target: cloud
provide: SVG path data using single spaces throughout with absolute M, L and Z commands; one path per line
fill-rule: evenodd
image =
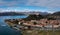
M 0 0 L 0 6 L 6 6 L 10 7 L 11 6 L 12 7 L 20 5 L 24 5 L 26 2 L 26 0 Z
M 27 4 L 25 5 L 30 6 L 38 6 L 43 7 L 47 7 L 49 11 L 58 11 L 60 8 L 60 0 L 29 0 Z
M 43 7 L 48 8 L 49 12 L 50 10 L 55 11 L 53 10 L 57 11 L 60 10 L 60 0 L 0 0 L 0 7 L 2 7 L 6 6 L 10 8 L 11 7 L 15 7 L 28 6 L 33 6 L 42 7 L 45 8 Z
M 60 0 L 0 0 L 0 6 L 16 6 L 20 5 L 27 6 L 38 6 L 43 7 L 54 8 L 58 7 L 59 9 L 60 5 Z
M 28 5 L 35 6 L 39 6 L 50 7 L 60 7 L 60 0 L 29 0 L 27 4 Z

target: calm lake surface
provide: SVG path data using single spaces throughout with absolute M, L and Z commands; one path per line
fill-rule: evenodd
M 12 29 L 9 27 L 8 26 L 4 21 L 6 19 L 17 19 L 22 18 L 26 18 L 28 16 L 22 15 L 20 16 L 0 16 L 0 35 L 21 35 L 20 31 L 19 31 Z

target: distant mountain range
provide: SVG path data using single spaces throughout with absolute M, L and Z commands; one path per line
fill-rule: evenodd
M 0 16 L 10 16 L 21 15 L 25 15 L 34 14 L 38 13 L 42 15 L 47 15 L 49 13 L 45 12 L 2 12 L 4 13 L 0 13 Z
M 60 11 L 58 12 L 56 12 L 51 15 L 55 15 L 58 16 L 56 15 L 60 16 Z
M 0 13 L 0 16 L 10 16 L 21 15 L 25 15 L 34 14 L 39 13 L 41 15 L 50 15 L 48 14 L 53 15 L 60 15 L 60 11 L 58 12 L 56 12 L 52 14 L 45 12 L 6 12 Z
M 4 13 L 0 13 L 0 16 L 12 16 L 21 15 L 25 15 L 23 13 L 11 12 L 2 12 Z

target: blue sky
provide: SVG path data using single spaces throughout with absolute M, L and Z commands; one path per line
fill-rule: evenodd
M 33 11 L 35 10 L 38 11 L 36 10 L 46 12 L 51 12 L 52 13 L 53 12 L 60 11 L 60 0 L 0 0 L 0 12 L 11 11 L 27 11 L 28 9 L 28 11 L 32 10 L 30 11 L 34 10 Z

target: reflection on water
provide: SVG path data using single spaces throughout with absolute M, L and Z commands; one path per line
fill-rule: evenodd
M 8 25 L 3 21 L 6 19 L 15 19 L 22 18 L 26 18 L 28 16 L 0 16 L 0 35 L 21 35 L 20 32 L 20 31 L 15 30 L 8 27 Z

